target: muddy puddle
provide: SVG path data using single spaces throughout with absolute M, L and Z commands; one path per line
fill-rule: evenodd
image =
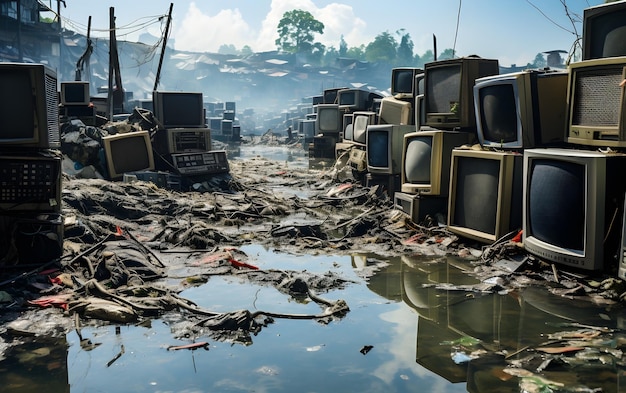
M 626 391 L 626 367 L 622 351 L 626 346 L 626 315 L 621 304 L 565 292 L 561 297 L 548 290 L 556 285 L 539 278 L 541 271 L 528 269 L 528 274 L 484 274 L 486 264 L 477 259 L 458 256 L 472 254 L 458 244 L 455 253 L 445 253 L 446 236 L 393 231 L 404 228 L 383 212 L 374 197 L 359 203 L 337 198 L 314 199 L 322 179 L 303 176 L 309 166 L 306 151 L 282 146 L 242 146 L 228 153 L 234 169 L 252 180 L 244 184 L 247 197 L 260 193 L 271 205 L 292 204 L 302 208 L 267 224 L 251 212 L 232 226 L 211 229 L 222 238 L 216 245 L 201 243 L 205 250 L 184 248 L 183 237 L 154 235 L 170 205 L 182 222 L 167 223 L 173 234 L 181 233 L 190 226 L 179 215 L 191 209 L 183 201 L 151 192 L 148 199 L 131 186 L 113 188 L 117 194 L 125 192 L 131 206 L 146 198 L 159 221 L 137 210 L 137 217 L 126 229 L 168 264 L 168 274 L 158 284 L 176 291 L 177 299 L 221 315 L 240 310 L 266 317 L 253 329 L 235 337 L 211 335 L 201 316 L 168 307 L 163 313 L 128 323 L 107 322 L 64 313 L 59 308 L 29 309 L 31 320 L 15 320 L 25 329 L 14 333 L 2 325 L 0 388 L 2 392 L 486 392 L 618 392 Z M 93 220 L 93 230 L 123 221 L 95 211 L 117 205 L 117 198 L 97 199 L 76 194 L 82 209 L 69 210 L 83 220 Z M 204 222 L 218 222 L 224 215 L 234 218 L 237 196 L 220 194 L 210 198 L 200 194 L 194 205 L 205 199 L 221 209 L 197 208 Z M 294 295 L 274 280 L 296 274 L 309 281 L 309 296 Z M 384 232 L 359 232 L 359 223 L 351 218 L 365 210 L 376 214 L 375 221 L 385 223 Z M 37 334 L 32 325 L 59 322 L 59 314 L 63 323 L 45 330 L 63 334 Z M 247 162 L 259 157 L 269 159 L 264 173 Z M 228 255 L 228 262 L 246 263 L 244 269 L 234 269 L 227 263 L 215 264 L 219 256 Z M 344 301 L 349 311 L 325 314 L 328 309 Z M 329 238 L 318 238 L 314 230 L 324 225 Z M 67 188 L 77 192 L 83 183 Z M 367 219 L 363 227 L 377 227 Z M 324 318 L 297 318 L 323 314 Z M 243 205 L 259 204 L 253 198 Z M 74 243 L 86 237 L 75 234 Z
M 173 339 L 174 321 L 162 318 L 137 325 L 86 325 L 58 340 L 23 337 L 24 344 L 14 348 L 1 363 L 0 382 L 3 391 L 18 392 L 58 391 L 77 392 L 113 391 L 124 392 L 316 392 L 339 391 L 384 392 L 462 392 L 585 391 L 621 392 L 626 384 L 626 371 L 617 350 L 625 320 L 622 312 L 615 315 L 600 307 L 569 302 L 548 294 L 543 288 L 533 287 L 501 294 L 459 290 L 464 285 L 477 282 L 465 271 L 472 268 L 468 262 L 450 257 L 411 257 L 383 258 L 372 255 L 318 255 L 296 256 L 253 245 L 241 248 L 260 269 L 295 269 L 321 273 L 332 271 L 351 282 L 343 289 L 322 294 L 327 299 L 345 299 L 351 308 L 345 317 L 325 323 L 313 320 L 277 319 L 266 326 L 245 345 L 209 340 Z M 291 313 L 315 313 L 319 306 L 313 302 L 297 301 L 269 287 L 257 286 L 231 276 L 214 276 L 203 284 L 186 290 L 180 294 L 198 304 L 219 311 L 240 309 L 277 311 Z M 546 354 L 536 348 L 556 347 L 560 334 L 589 332 L 582 325 L 597 326 L 613 329 L 610 335 L 603 330 L 595 336 L 603 342 L 588 342 L 582 356 Z M 196 349 L 177 349 L 195 343 Z

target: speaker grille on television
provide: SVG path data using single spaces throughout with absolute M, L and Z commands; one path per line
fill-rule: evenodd
M 623 80 L 623 66 L 595 69 L 591 69 L 580 73 L 575 88 L 576 96 L 574 101 L 576 106 L 573 115 L 573 120 L 574 124 L 583 125 L 609 126 L 618 124 L 620 111 L 616 110 L 620 105 L 622 94 L 620 84 Z

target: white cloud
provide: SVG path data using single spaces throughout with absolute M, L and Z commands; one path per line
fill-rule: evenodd
M 175 46 L 177 50 L 204 52 L 217 52 L 220 46 L 225 45 L 233 45 L 239 49 L 245 45 L 249 45 L 254 41 L 255 33 L 243 18 L 238 9 L 225 9 L 212 16 L 204 13 L 192 2 L 181 22 L 173 28 L 173 34 L 175 38 Z
M 308 11 L 318 20 L 324 24 L 324 34 L 314 38 L 328 47 L 333 46 L 338 49 L 339 44 L 342 34 L 349 47 L 370 43 L 374 37 L 370 37 L 364 34 L 366 27 L 366 22 L 356 16 L 352 7 L 344 4 L 332 3 L 322 8 L 318 8 L 311 0 L 272 0 L 270 9 L 263 19 L 259 31 L 255 31 L 243 18 L 241 12 L 237 9 L 223 9 L 213 16 L 205 12 L 192 2 L 182 20 L 172 28 L 175 39 L 175 45 L 177 50 L 216 52 L 221 45 L 233 45 L 240 50 L 245 44 L 257 52 L 276 50 L 275 41 L 278 37 L 277 28 L 279 22 L 285 12 L 297 9 Z
M 344 4 L 332 3 L 325 7 L 317 10 L 314 17 L 325 24 L 324 35 L 318 39 L 326 46 L 333 46 L 338 49 L 342 34 L 349 47 L 358 46 L 371 42 L 374 39 L 365 35 L 366 23 L 355 15 L 352 7 Z

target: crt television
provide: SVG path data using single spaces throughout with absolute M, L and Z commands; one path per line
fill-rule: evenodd
M 211 132 L 209 128 L 170 128 L 172 129 L 157 130 L 153 137 L 153 145 L 154 151 L 164 155 L 169 154 L 188 152 L 206 151 L 211 150 Z
M 315 134 L 315 119 L 304 119 L 306 120 L 302 120 L 299 124 L 299 132 L 305 138 L 310 139 L 308 138 L 313 138 Z
M 423 71 L 421 68 L 409 67 L 398 67 L 391 70 L 391 95 L 398 99 L 413 99 L 416 95 L 420 94 L 418 82 L 419 84 L 418 76 L 423 76 Z
M 61 82 L 60 89 L 60 100 L 62 105 L 89 105 L 90 101 L 90 91 L 89 82 L 83 81 L 72 81 L 68 82 Z
M 528 252 L 548 261 L 563 265 L 586 270 L 609 270 L 616 267 L 615 257 L 619 248 L 621 226 L 617 223 L 622 216 L 626 183 L 619 180 L 626 171 L 626 155 L 587 150 L 551 148 L 547 149 L 528 149 L 524 151 L 523 244 Z
M 333 88 L 328 88 L 323 90 L 322 98 L 323 96 L 322 103 L 325 104 L 338 104 L 337 95 L 338 97 L 338 92 L 341 90 L 347 89 L 347 87 L 335 87 Z
M 414 126 L 386 124 L 387 125 L 371 125 L 367 127 L 366 138 L 366 148 L 367 168 L 370 174 L 396 175 L 401 173 L 402 150 L 404 135 L 414 130 Z
M 506 149 L 517 149 L 538 147 L 546 145 L 562 143 L 565 138 L 565 121 L 568 73 L 563 71 L 526 70 L 525 71 L 486 77 L 477 79 L 473 89 L 478 140 L 482 146 Z
M 363 111 L 368 109 L 369 91 L 358 89 L 350 88 L 352 89 L 345 89 L 337 91 L 337 102 L 341 111 L 345 113 L 346 112 Z
M 469 143 L 468 133 L 438 130 L 412 132 L 404 135 L 402 154 L 401 187 L 402 193 L 444 196 L 448 196 L 451 156 L 453 149 Z
M 344 113 L 343 116 L 342 131 L 343 129 L 343 141 L 346 142 L 352 142 L 353 136 L 353 131 L 352 133 L 353 128 L 352 124 L 353 124 L 354 117 L 352 113 Z
M 232 120 L 222 119 L 221 122 L 221 127 L 220 125 L 221 133 L 219 133 L 223 136 L 227 136 L 229 137 L 233 135 L 233 127 L 234 125 Z
M 326 135 L 333 134 L 339 134 L 343 123 L 343 119 L 338 104 L 320 104 L 316 106 L 316 134 L 322 134 Z
M 57 83 L 57 75 L 55 71 L 42 64 L 22 63 L 0 63 L 0 148 L 28 148 L 47 149 L 60 147 L 59 117 Z
M 612 2 L 584 9 L 583 20 L 582 60 L 587 60 L 612 57 L 626 56 L 626 2 L 621 1 L 619 2 Z
M 476 124 L 475 117 L 473 87 L 476 79 L 486 76 L 499 74 L 498 60 L 492 59 L 485 59 L 478 57 L 464 57 L 431 62 L 426 64 L 424 70 L 424 88 L 426 125 L 441 129 L 459 129 L 471 131 L 475 130 Z
M 144 170 L 154 170 L 155 168 L 152 146 L 148 131 L 131 131 L 133 132 L 122 133 L 106 136 L 102 138 L 102 142 L 109 179 L 114 180 L 120 179 L 124 174 Z
M 373 125 L 377 123 L 377 117 L 375 112 L 363 111 L 358 111 L 353 114 L 354 118 L 353 125 L 353 135 L 352 142 L 363 145 L 363 147 L 366 143 L 366 134 L 368 125 Z
M 452 151 L 448 214 L 448 229 L 452 232 L 464 237 L 484 243 L 491 244 L 506 235 L 522 228 L 522 190 L 523 158 L 522 154 L 514 152 L 462 149 L 456 149 Z
M 626 57 L 614 57 L 576 62 L 569 65 L 567 112 L 568 142 L 574 144 L 604 147 L 626 147 L 626 99 L 626 87 L 621 85 L 626 77 Z
M 199 128 L 205 127 L 205 119 L 202 93 L 190 92 L 160 91 L 153 91 L 153 98 L 154 114 L 157 120 L 163 128 L 190 128 L 194 127 Z
M 413 111 L 411 102 L 397 99 L 392 97 L 384 97 L 381 101 L 380 110 L 379 108 L 378 124 L 385 124 L 408 125 L 413 124 Z
M 414 122 L 417 130 L 421 130 L 419 129 L 426 124 L 424 106 L 424 94 L 420 94 L 415 97 L 414 110 Z

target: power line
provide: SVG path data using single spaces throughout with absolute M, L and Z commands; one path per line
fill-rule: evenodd
M 552 19 L 542 11 L 539 7 L 534 4 L 529 0 L 525 1 L 532 6 L 534 8 L 549 21 L 556 26 L 561 29 L 567 32 L 575 35 L 576 33 L 572 31 L 571 31 L 566 28 L 562 26 Z M 561 2 L 564 4 L 564 1 Z
M 454 58 L 455 53 L 456 43 L 459 29 L 460 21 L 461 8 L 462 4 L 462 0 L 459 0 L 459 4 L 457 16 L 456 26 L 454 40 L 452 51 L 452 55 Z

